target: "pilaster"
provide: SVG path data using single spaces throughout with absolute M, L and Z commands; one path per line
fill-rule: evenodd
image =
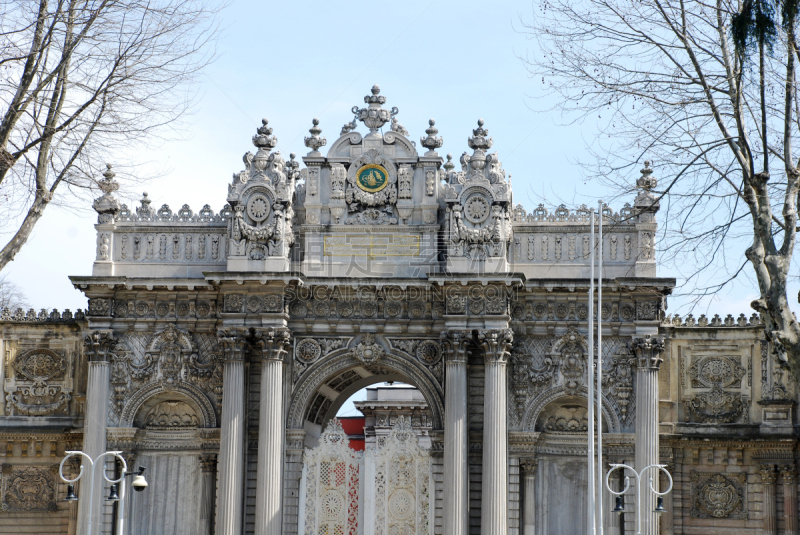
M 788 535 L 798 535 L 797 474 L 796 467 L 789 465 L 780 466 L 781 481 L 783 485 L 785 528 L 784 532 Z
M 481 534 L 486 535 L 506 535 L 508 527 L 508 459 L 507 415 L 507 364 L 513 340 L 513 332 L 509 329 L 478 331 L 478 341 L 484 351 L 486 371 L 484 397 L 483 464 Z
M 764 523 L 763 527 L 765 535 L 778 535 L 777 522 L 776 488 L 775 490 L 777 475 L 774 465 L 763 465 L 761 469 L 762 486 L 764 495 L 763 500 L 763 505 L 764 509 L 763 514 Z
M 523 481 L 523 488 L 522 535 L 535 535 L 535 477 L 538 466 L 538 459 L 524 458 L 520 460 L 520 467 L 522 471 Z
M 225 356 L 223 379 L 223 392 L 220 440 L 218 500 L 216 526 L 216 535 L 241 535 L 243 525 L 244 479 L 245 472 L 244 461 L 245 433 L 245 385 L 244 356 L 246 344 L 247 330 L 241 327 L 218 331 L 218 340 L 223 349 Z
M 261 398 L 259 410 L 259 432 L 256 501 L 255 535 L 281 535 L 281 502 L 284 432 L 285 428 L 283 402 L 284 398 L 283 381 L 285 358 L 290 346 L 290 334 L 287 329 L 255 329 L 255 341 L 261 350 Z
M 468 535 L 469 507 L 468 447 L 467 380 L 467 364 L 466 349 L 471 340 L 471 333 L 467 331 L 447 331 L 442 333 L 441 337 L 445 352 L 445 407 L 444 480 L 445 484 L 443 522 L 445 535 Z
M 635 467 L 638 472 L 648 466 L 659 463 L 659 454 L 658 405 L 659 401 L 658 380 L 658 373 L 662 360 L 661 356 L 664 350 L 664 343 L 662 339 L 648 337 L 633 339 L 632 348 L 635 352 L 637 364 L 636 387 L 636 426 Z M 658 515 L 654 511 L 656 504 L 656 496 L 649 488 L 649 480 L 652 476 L 657 485 L 660 477 L 653 468 L 642 474 L 643 491 L 640 495 L 641 514 L 637 515 L 644 524 L 638 528 L 642 535 L 658 535 Z
M 214 535 L 214 509 L 216 498 L 216 478 L 217 458 L 217 454 L 202 454 L 199 458 L 202 476 L 201 483 L 200 510 L 200 526 L 201 530 L 199 535 Z

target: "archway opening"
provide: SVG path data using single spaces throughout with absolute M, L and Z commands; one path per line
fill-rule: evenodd
M 355 450 L 379 445 L 381 438 L 387 436 L 399 417 L 405 417 L 410 421 L 420 439 L 420 447 L 430 448 L 430 432 L 434 426 L 431 408 L 422 391 L 405 376 L 385 369 L 376 374 L 363 368 L 356 367 L 341 372 L 327 379 L 317 390 L 312 397 L 304 418 L 305 438 L 304 445 L 309 448 L 315 447 L 321 434 L 333 418 L 340 419 Z

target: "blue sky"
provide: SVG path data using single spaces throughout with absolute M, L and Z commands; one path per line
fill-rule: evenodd
M 208 202 L 216 211 L 223 206 L 231 174 L 242 169 L 241 154 L 254 150 L 250 141 L 262 117 L 268 117 L 283 153 L 307 154 L 303 139 L 316 116 L 330 144 L 336 138 L 343 124 L 351 119 L 350 107 L 363 104 L 363 97 L 376 82 L 391 105 L 400 108 L 399 120 L 417 140 L 423 135 L 429 118 L 434 118 L 445 143 L 440 154 L 452 153 L 456 159 L 467 147 L 466 140 L 479 117 L 484 119 L 506 170 L 512 175 L 515 200 L 530 210 L 543 201 L 546 205 L 594 203 L 604 192 L 593 183 L 587 183 L 575 161 L 586 157 L 586 146 L 596 133 L 594 123 L 571 124 L 556 113 L 536 112 L 553 105 L 539 93 L 538 81 L 531 78 L 518 56 L 537 52 L 521 31 L 520 18 L 528 21 L 534 4 L 526 0 L 497 0 L 493 2 L 411 0 L 403 2 L 233 2 L 221 13 L 222 32 L 217 44 L 219 56 L 200 79 L 194 111 L 179 129 L 141 151 L 107 155 L 110 162 L 120 165 L 139 165 L 143 173 L 160 169 L 165 177 L 123 193 L 129 206 L 136 205 L 141 192 L 147 190 L 155 208 L 167 202 L 175 211 L 186 202 L 196 211 Z M 70 285 L 67 275 L 89 275 L 95 248 L 94 214 L 88 205 L 69 200 L 70 208 L 49 207 L 29 242 L 7 270 L 10 279 L 23 288 L 34 308 L 84 308 L 86 299 Z M 751 289 L 739 285 L 720 295 L 710 311 L 750 314 Z M 660 269 L 660 276 L 676 276 L 667 269 Z M 680 303 L 671 301 L 671 312 Z

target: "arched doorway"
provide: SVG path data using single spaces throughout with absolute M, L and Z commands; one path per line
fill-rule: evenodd
M 287 469 L 285 473 L 286 504 L 284 516 L 284 532 L 295 533 L 302 523 L 299 513 L 305 453 L 320 445 L 320 437 L 345 401 L 354 393 L 367 386 L 388 382 L 403 382 L 418 389 L 425 401 L 425 424 L 429 430 L 430 442 L 433 446 L 429 462 L 426 466 L 427 476 L 443 471 L 441 448 L 444 411 L 444 403 L 441 372 L 437 375 L 435 366 L 441 362 L 441 350 L 437 342 L 413 340 L 413 344 L 426 344 L 425 359 L 420 359 L 411 342 L 404 345 L 409 351 L 395 347 L 392 340 L 368 332 L 350 340 L 346 347 L 332 351 L 304 369 L 297 379 L 288 403 L 287 432 Z M 434 525 L 436 516 L 441 515 L 440 505 L 431 499 L 429 526 Z M 387 427 L 394 427 L 398 424 L 390 419 L 383 423 Z M 425 487 L 426 495 L 435 496 L 435 489 Z M 365 477 L 374 477 L 374 473 L 366 476 L 362 470 L 360 478 L 362 486 Z M 298 506 L 293 516 L 290 509 L 293 502 Z M 430 477 L 431 486 L 437 478 Z

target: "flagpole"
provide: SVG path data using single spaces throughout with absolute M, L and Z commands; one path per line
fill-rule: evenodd
M 599 220 L 598 227 L 598 284 L 597 293 L 598 297 L 597 312 L 597 383 L 596 391 L 597 401 L 596 411 L 597 415 L 597 494 L 596 503 L 598 518 L 598 535 L 603 535 L 603 488 L 602 484 L 603 478 L 602 428 L 602 288 L 603 266 L 603 201 L 599 200 L 598 213 Z
M 588 428 L 587 434 L 588 442 L 588 482 L 587 505 L 588 509 L 587 518 L 590 527 L 589 533 L 596 535 L 596 514 L 594 497 L 596 493 L 594 462 L 594 384 L 593 356 L 594 348 L 594 271 L 595 263 L 594 238 L 595 212 L 590 210 L 590 281 L 588 297 L 588 341 L 587 376 L 588 394 L 587 392 Z

